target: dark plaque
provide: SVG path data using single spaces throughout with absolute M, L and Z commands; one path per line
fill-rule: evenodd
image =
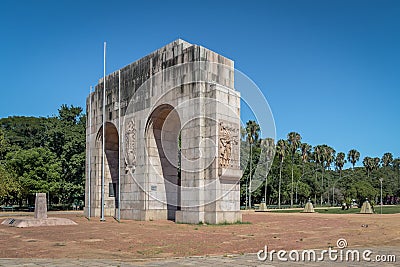
M 116 195 L 116 183 L 109 183 L 109 197 L 115 197 Z

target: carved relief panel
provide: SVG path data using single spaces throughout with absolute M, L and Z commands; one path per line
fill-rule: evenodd
M 227 122 L 220 122 L 219 125 L 219 167 L 222 168 L 228 168 L 239 169 L 239 155 L 240 151 L 239 142 L 239 125 Z
M 134 172 L 136 164 L 136 148 L 135 144 L 136 140 L 136 131 L 134 119 L 130 119 L 126 125 L 125 126 L 124 146 L 125 152 L 125 158 L 126 170 L 129 171 Z

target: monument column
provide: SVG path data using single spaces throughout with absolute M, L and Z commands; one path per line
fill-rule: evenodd
M 37 219 L 47 219 L 47 202 L 46 193 L 36 193 L 35 204 L 34 218 Z

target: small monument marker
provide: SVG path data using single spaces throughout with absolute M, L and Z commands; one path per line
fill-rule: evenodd
M 76 225 L 76 223 L 71 220 L 64 218 L 53 218 L 55 217 L 47 218 L 47 202 L 46 193 L 36 193 L 35 204 L 34 218 L 30 217 L 31 218 L 8 218 L 1 223 L 8 226 L 21 228 L 28 227 L 48 226 L 67 225 Z
M 305 206 L 304 211 L 303 209 L 303 213 L 313 213 L 315 212 L 314 209 L 313 205 L 311 201 L 311 199 L 309 199 Z
M 46 193 L 36 193 L 35 205 L 34 218 L 37 219 L 47 219 L 47 202 Z
M 363 214 L 372 214 L 374 213 L 370 203 L 369 204 L 368 197 L 364 202 L 361 208 L 361 209 L 360 213 Z

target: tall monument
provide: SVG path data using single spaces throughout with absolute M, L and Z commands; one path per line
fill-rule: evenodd
M 185 223 L 216 223 L 241 221 L 240 204 L 240 180 L 242 173 L 240 169 L 240 93 L 234 89 L 234 65 L 232 61 L 206 48 L 178 39 L 135 62 L 116 71 L 105 77 L 105 89 L 104 93 L 104 79 L 100 79 L 93 92 L 87 99 L 88 118 L 87 123 L 86 199 L 85 213 L 94 217 L 115 216 L 119 212 L 121 219 L 148 220 L 167 219 Z M 103 132 L 105 133 L 103 157 Z M 103 101 L 106 105 L 103 111 Z

